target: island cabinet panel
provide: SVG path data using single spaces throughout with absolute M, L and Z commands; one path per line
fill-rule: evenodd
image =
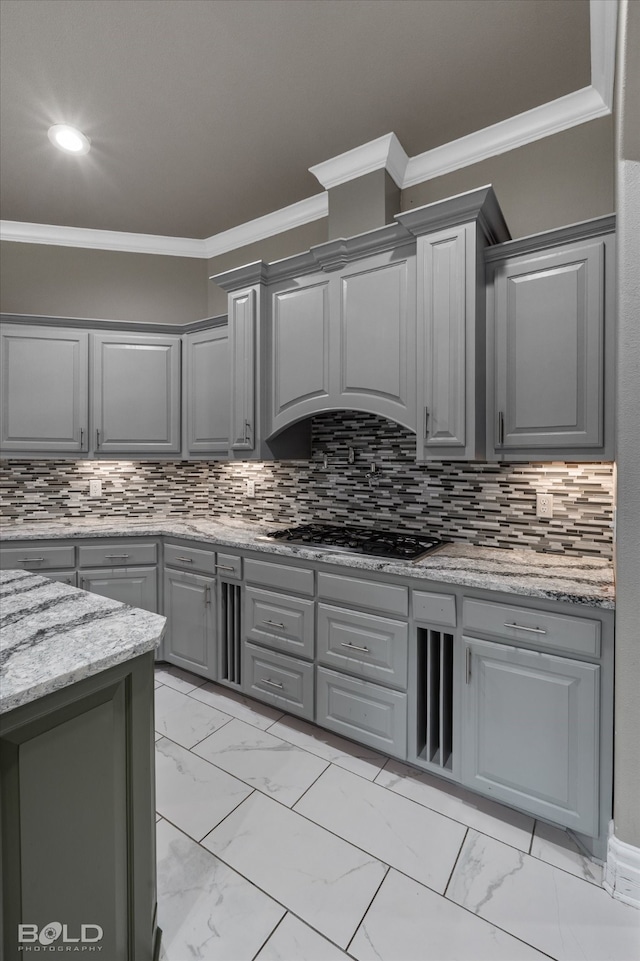
M 39 452 L 80 453 L 88 450 L 88 333 L 84 331 L 15 325 L 4 325 L 0 337 L 1 412 L 0 423 L 0 451 L 5 452 Z
M 227 455 L 229 446 L 230 409 L 230 375 L 228 329 L 227 324 L 186 335 L 184 341 L 183 368 L 184 372 L 185 416 L 185 431 L 187 454 L 198 454 Z
M 149 653 L 4 714 L 0 741 L 2 870 L 6 883 L 2 888 L 3 959 L 17 961 L 34 949 L 61 951 L 79 949 L 115 961 L 153 961 L 156 936 L 155 908 L 156 904 L 154 819 L 155 798 L 153 754 L 153 654 Z M 39 933 L 53 928 L 49 941 L 34 940 L 34 928 Z M 27 926 L 19 943 L 19 923 Z
M 164 645 L 165 659 L 172 663 L 210 679 L 216 679 L 216 580 L 212 577 L 175 570 L 166 569 L 164 575 L 164 612 L 167 619 L 167 630 Z
M 92 337 L 93 411 L 94 448 L 96 454 L 125 453 L 139 455 L 180 452 L 180 338 L 176 336 L 124 335 L 94 333 Z
M 157 578 L 157 568 L 155 567 L 88 569 L 82 569 L 78 576 L 78 585 L 81 589 L 120 601 L 133 607 L 139 608 L 158 613 Z

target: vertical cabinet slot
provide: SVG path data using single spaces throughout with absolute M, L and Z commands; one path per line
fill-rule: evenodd
M 453 635 L 434 629 L 418 629 L 418 683 L 417 744 L 419 758 L 439 768 L 452 770 L 453 657 Z
M 242 586 L 222 581 L 220 585 L 221 593 L 221 641 L 220 648 L 221 654 L 220 679 L 240 687 L 241 681 L 241 588 Z

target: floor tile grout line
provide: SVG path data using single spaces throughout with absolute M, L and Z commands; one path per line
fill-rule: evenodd
M 448 879 L 444 889 L 441 895 L 446 899 L 447 892 L 457 865 L 459 861 L 461 854 L 469 833 L 470 828 L 468 828 L 464 835 L 458 851 Z
M 281 925 L 287 916 L 288 911 L 285 907 L 284 913 L 275 926 L 262 943 L 259 947 L 256 953 L 253 955 L 251 959 L 247 959 L 247 961 L 254 961 L 262 951 Z
M 371 908 L 391 870 L 391 866 L 387 866 L 387 870 L 385 872 L 370 901 L 356 926 L 352 936 L 347 945 L 347 951 L 349 950 L 368 913 Z

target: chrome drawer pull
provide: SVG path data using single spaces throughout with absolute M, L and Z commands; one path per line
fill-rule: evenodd
M 220 570 L 235 572 L 235 567 L 226 565 L 215 564 L 215 569 Z
M 266 625 L 272 626 L 278 628 L 282 630 L 286 630 L 286 625 L 282 623 L 276 622 L 274 622 L 270 620 L 265 620 L 262 622 Z
M 193 559 L 191 558 L 182 556 L 178 556 L 175 560 L 188 563 L 193 563 Z
M 127 553 L 123 553 L 125 554 L 104 554 L 105 558 L 112 559 L 125 559 L 131 556 Z
M 354 650 L 365 653 L 370 653 L 369 648 L 355 645 L 349 642 L 341 642 L 341 646 Z
M 282 683 L 274 681 L 269 678 L 262 679 L 262 683 L 276 688 L 282 690 L 284 689 L 284 685 Z
M 19 558 L 17 559 L 19 563 L 25 563 L 44 562 L 46 558 L 42 557 L 32 557 L 28 558 Z
M 535 627 L 530 627 L 519 625 L 515 623 L 509 623 L 505 622 L 504 626 L 508 628 L 512 628 L 523 631 L 540 634 L 545 634 L 547 633 L 546 629 L 543 629 Z
M 469 684 L 471 680 L 471 664 L 472 652 L 470 648 L 466 648 L 465 659 L 466 664 L 466 668 L 465 683 Z
M 211 604 L 211 587 L 207 586 L 204 593 L 205 599 L 205 605 L 208 606 Z

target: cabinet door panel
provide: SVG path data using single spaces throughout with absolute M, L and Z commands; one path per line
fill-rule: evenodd
M 40 451 L 79 452 L 87 450 L 88 434 L 88 333 L 79 331 L 6 325 L 2 332 L 0 344 L 1 404 L 2 409 L 0 446 L 5 451 Z
M 255 447 L 255 364 L 257 308 L 257 292 L 254 288 L 229 295 L 230 350 L 231 356 L 231 450 L 252 451 Z
M 187 448 L 189 453 L 228 453 L 229 441 L 230 394 L 230 377 L 228 331 L 226 326 L 189 335 L 185 338 L 186 370 L 185 375 Z
M 464 688 L 465 718 L 463 737 L 463 780 L 470 786 L 517 807 L 589 835 L 598 832 L 598 792 L 599 666 L 493 643 L 465 639 L 467 662 L 467 683 Z
M 83 570 L 78 577 L 80 588 L 116 600 L 134 607 L 148 610 L 154 612 L 158 612 L 157 593 L 157 572 L 155 567 L 145 568 L 90 570 Z
M 165 656 L 166 660 L 206 677 L 216 679 L 216 662 L 215 613 L 216 595 L 214 578 L 165 569 L 164 582 L 164 612 L 167 619 L 167 630 L 165 640 Z

